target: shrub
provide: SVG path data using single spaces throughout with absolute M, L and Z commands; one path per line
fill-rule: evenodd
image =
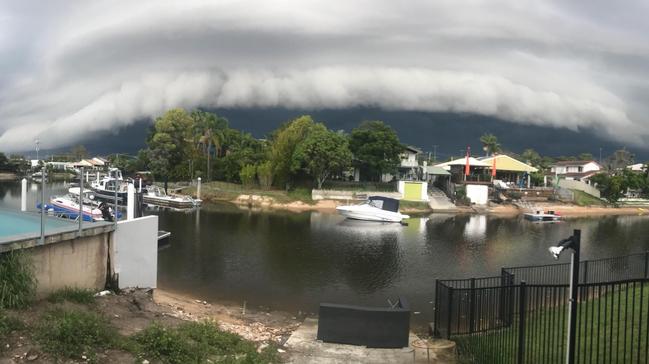
M 72 358 L 80 358 L 83 354 L 92 360 L 98 351 L 113 347 L 118 336 L 117 331 L 111 326 L 106 318 L 96 313 L 77 310 L 56 309 L 44 314 L 36 328 L 35 337 L 45 351 L 57 355 Z
M 273 181 L 273 171 L 272 164 L 269 160 L 258 165 L 257 170 L 257 174 L 259 181 L 260 186 L 264 188 L 271 188 Z
M 168 364 L 185 363 L 201 363 L 209 361 L 214 362 L 241 363 L 273 363 L 278 361 L 275 349 L 268 347 L 261 354 L 257 352 L 253 343 L 245 340 L 237 335 L 220 330 L 214 322 L 208 321 L 204 322 L 186 322 L 175 328 L 167 328 L 157 323 L 153 324 L 133 337 L 137 346 L 138 356 L 142 359 L 154 359 Z
M 0 311 L 0 342 L 3 342 L 7 335 L 14 331 L 19 330 L 24 328 L 24 324 L 18 319 L 12 316 L 8 316 L 5 312 Z M 0 351 L 6 347 L 4 345 L 0 345 Z
M 31 260 L 23 251 L 15 250 L 7 253 L 0 254 L 0 308 L 22 308 L 28 306 L 34 298 L 36 289 L 36 280 Z
M 82 304 L 93 304 L 95 301 L 94 293 L 92 290 L 80 288 L 72 287 L 66 287 L 56 291 L 49 295 L 47 299 L 49 302 L 56 303 L 67 301 Z
M 254 184 L 255 183 L 256 171 L 256 167 L 253 165 L 246 165 L 241 168 L 240 173 L 240 178 L 243 185 L 249 186 Z

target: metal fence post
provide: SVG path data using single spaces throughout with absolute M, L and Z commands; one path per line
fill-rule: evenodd
M 80 166 L 79 183 L 79 214 L 78 219 L 79 217 L 78 235 L 80 236 L 82 232 L 83 214 L 83 186 L 84 181 L 83 178 L 84 172 L 84 168 Z
M 588 269 L 589 261 L 587 260 L 585 261 L 584 262 L 584 272 L 583 277 L 584 275 L 583 283 L 588 283 Z
M 45 189 L 46 185 L 45 181 L 46 177 L 46 170 L 44 163 L 41 169 L 41 179 L 42 177 L 41 186 L 41 209 L 40 244 L 43 245 L 45 241 L 45 215 L 46 211 L 45 204 L 46 204 L 45 199 L 45 194 L 46 196 Z
M 439 309 L 439 279 L 435 279 L 435 299 L 433 311 L 433 335 L 437 336 L 438 334 Z
M 571 268 L 570 297 L 568 323 L 568 340 L 566 362 L 570 364 L 574 363 L 575 354 L 577 309 L 577 301 L 579 273 L 580 245 L 580 238 L 581 232 L 579 229 L 575 229 L 572 238 L 572 246 L 573 252 L 571 260 Z
M 519 288 L 519 316 L 518 339 L 518 353 L 517 364 L 524 364 L 525 344 L 525 333 L 526 319 L 527 289 L 525 281 L 521 281 Z
M 452 310 L 453 292 L 453 288 L 449 286 L 448 289 L 449 293 L 448 294 L 448 307 L 447 314 L 448 312 L 447 331 L 447 339 L 450 339 L 451 332 L 452 314 Z
M 469 333 L 473 333 L 475 328 L 475 312 L 474 314 L 475 308 L 475 278 L 471 278 L 470 283 L 469 310 L 470 308 L 469 317 Z
M 649 272 L 649 251 L 645 251 L 644 269 L 644 278 L 649 278 L 648 274 Z

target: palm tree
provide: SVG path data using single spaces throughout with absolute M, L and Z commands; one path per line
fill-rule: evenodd
M 501 146 L 498 142 L 498 140 L 496 136 L 490 133 L 488 133 L 481 136 L 480 140 L 486 153 L 487 153 L 487 156 L 492 155 L 501 151 L 502 150 Z

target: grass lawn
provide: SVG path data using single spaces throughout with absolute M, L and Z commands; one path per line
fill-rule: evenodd
M 242 194 L 249 194 L 270 197 L 279 203 L 289 203 L 299 201 L 309 204 L 315 203 L 311 198 L 311 190 L 304 188 L 298 188 L 288 191 L 276 189 L 263 189 L 257 186 L 245 186 L 239 184 L 217 181 L 203 183 L 201 189 L 201 198 L 207 201 L 211 200 L 230 201 Z M 184 192 L 194 195 L 196 194 L 196 186 L 191 186 L 184 190 Z
M 574 194 L 574 200 L 577 205 L 582 206 L 601 206 L 603 207 L 607 205 L 604 201 L 582 191 L 576 190 L 571 190 Z
M 629 283 L 628 287 L 622 284 L 621 289 L 608 291 L 593 289 L 597 296 L 578 305 L 576 362 L 611 362 L 616 363 L 647 362 L 649 343 L 649 284 Z M 525 342 L 525 363 L 562 363 L 565 359 L 567 312 L 567 305 L 530 312 L 526 319 Z M 515 363 L 518 351 L 518 318 L 516 313 L 514 322 L 510 328 L 488 333 L 459 336 L 453 338 L 457 343 L 463 362 L 490 363 Z M 528 302 L 543 299 L 543 294 L 530 291 Z

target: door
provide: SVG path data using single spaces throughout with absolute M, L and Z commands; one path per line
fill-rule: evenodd
M 403 199 L 406 200 L 413 200 L 417 201 L 421 200 L 421 184 L 419 183 L 409 182 L 405 182 L 404 187 L 404 195 Z

